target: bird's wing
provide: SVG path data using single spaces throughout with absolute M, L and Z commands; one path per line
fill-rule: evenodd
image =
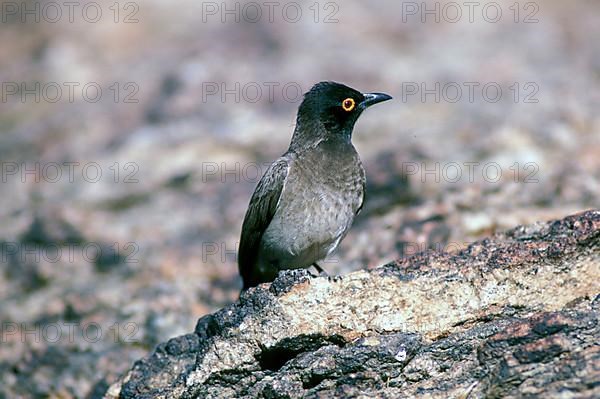
M 359 206 L 354 216 L 358 216 L 362 210 L 365 202 L 366 200 L 366 176 L 363 166 L 362 168 L 362 164 L 359 158 L 360 168 L 362 171 L 362 188 L 362 192 L 361 201 Z
M 244 289 L 258 284 L 261 281 L 253 281 L 259 277 L 255 275 L 255 270 L 259 246 L 263 234 L 270 223 L 276 211 L 280 196 L 283 190 L 285 180 L 288 174 L 289 166 L 288 162 L 285 158 L 280 158 L 272 164 L 263 176 L 257 186 L 251 198 L 250 203 L 243 222 L 239 249 L 238 254 L 238 261 L 239 271 L 242 277 L 244 284 Z
M 366 183 L 363 182 L 362 192 L 362 196 L 360 204 L 356 212 L 355 211 L 355 216 L 358 216 L 362 210 L 366 199 Z

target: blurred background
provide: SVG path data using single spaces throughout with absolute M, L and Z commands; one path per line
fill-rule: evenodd
M 160 342 L 193 330 L 197 318 L 235 301 L 240 287 L 235 254 L 243 217 L 252 191 L 267 165 L 287 149 L 302 93 L 321 80 L 336 80 L 363 91 L 384 91 L 395 99 L 368 110 L 357 123 L 353 139 L 367 171 L 367 203 L 339 250 L 323 266 L 331 273 L 347 273 L 429 249 L 454 251 L 499 230 L 597 207 L 600 202 L 600 3 L 592 0 L 563 1 L 427 2 L 417 1 L 215 2 L 146 0 L 142 2 L 1 1 L 0 48 L 0 216 L 0 397 L 100 397 L 110 383 Z

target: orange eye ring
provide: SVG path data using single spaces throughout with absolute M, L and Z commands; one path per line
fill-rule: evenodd
M 355 107 L 356 105 L 355 100 L 352 98 L 346 98 L 342 103 L 342 108 L 343 110 L 348 112 L 352 111 Z

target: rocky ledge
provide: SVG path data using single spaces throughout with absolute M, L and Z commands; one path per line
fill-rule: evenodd
M 360 396 L 388 398 L 409 397 L 447 398 L 516 397 L 600 398 L 600 211 L 587 211 L 561 220 L 519 227 L 473 244 L 458 253 L 427 252 L 370 270 L 352 273 L 337 281 L 310 277 L 306 271 L 282 273 L 277 280 L 248 291 L 235 303 L 198 321 L 196 331 L 159 345 L 152 355 L 136 362 L 131 370 L 109 388 L 105 396 L 109 398 L 216 398 L 237 397 L 286 398 L 356 397 Z

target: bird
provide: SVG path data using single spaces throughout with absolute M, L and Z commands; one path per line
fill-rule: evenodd
M 322 274 L 327 274 L 318 264 L 335 250 L 348 231 L 355 217 L 362 209 L 365 198 L 366 177 L 364 168 L 357 152 L 351 141 L 354 125 L 364 110 L 373 105 L 392 99 L 390 95 L 383 93 L 363 93 L 343 84 L 331 81 L 316 83 L 304 96 L 297 113 L 296 122 L 289 147 L 286 152 L 269 166 L 258 183 L 250 200 L 242 225 L 238 254 L 238 268 L 243 281 L 242 292 L 261 283 L 272 282 L 281 270 L 313 267 Z

